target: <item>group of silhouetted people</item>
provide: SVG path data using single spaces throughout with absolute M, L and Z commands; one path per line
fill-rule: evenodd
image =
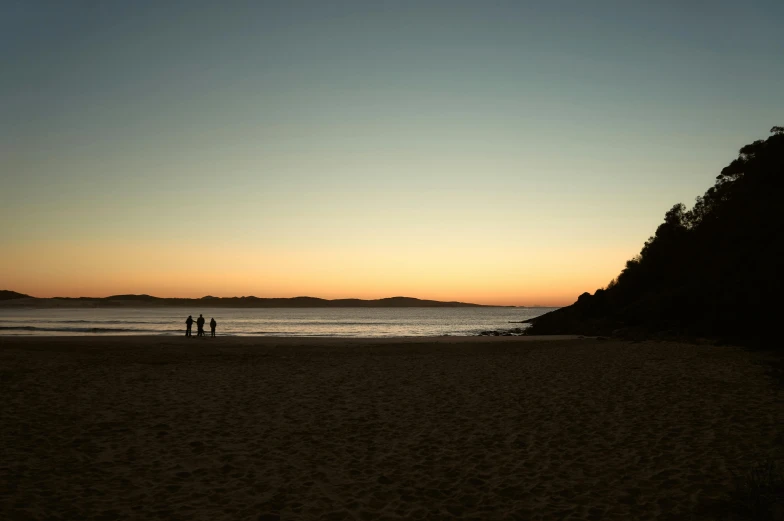
M 194 322 L 197 324 L 197 336 L 205 336 L 204 327 L 205 321 L 204 317 L 200 314 L 199 318 L 194 321 L 191 315 L 189 315 L 185 322 L 186 326 L 186 332 L 185 337 L 192 337 L 192 326 Z M 211 336 L 213 337 L 217 336 L 215 334 L 217 323 L 214 318 L 211 318 L 210 324 L 211 332 Z

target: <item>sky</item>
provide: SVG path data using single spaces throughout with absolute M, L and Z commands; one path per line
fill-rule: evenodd
M 674 203 L 692 204 L 746 143 L 766 137 L 771 126 L 784 124 L 784 3 L 779 0 L 721 1 L 406 1 L 156 2 L 0 0 L 0 220 L 0 288 L 46 297 L 143 293 L 166 297 L 225 296 L 363 298 L 398 296 L 506 305 L 568 305 L 581 293 L 605 286 L 641 248 Z

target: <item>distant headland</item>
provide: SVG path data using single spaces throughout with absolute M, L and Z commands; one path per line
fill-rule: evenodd
M 64 308 L 147 307 L 210 307 L 233 308 L 424 308 L 447 307 L 514 307 L 516 306 L 495 306 L 458 302 L 446 302 L 398 296 L 396 297 L 368 300 L 352 298 L 331 300 L 305 296 L 289 298 L 261 298 L 253 296 L 233 297 L 219 297 L 207 296 L 200 298 L 163 298 L 142 294 L 115 295 L 106 297 L 66 297 L 38 298 L 8 290 L 0 290 L 0 307 L 40 307 L 45 308 L 60 307 Z

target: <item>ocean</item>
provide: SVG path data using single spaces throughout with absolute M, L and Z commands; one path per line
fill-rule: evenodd
M 556 308 L 512 308 L 478 307 L 474 308 L 284 308 L 241 309 L 221 308 L 216 309 L 154 308 L 29 309 L 13 308 L 0 309 L 0 335 L 184 335 L 186 318 L 190 314 L 196 319 L 202 312 L 208 324 L 213 316 L 217 322 L 217 335 L 244 336 L 392 337 L 456 335 L 471 336 L 487 330 L 502 330 L 528 326 L 517 322 L 540 315 Z M 196 334 L 195 323 L 192 334 Z

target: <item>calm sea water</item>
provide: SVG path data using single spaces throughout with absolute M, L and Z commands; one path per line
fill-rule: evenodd
M 0 309 L 0 334 L 5 335 L 184 335 L 186 318 L 190 314 L 197 318 L 201 312 L 208 322 L 213 316 L 218 324 L 217 335 L 315 336 L 360 337 L 465 335 L 473 335 L 486 330 L 525 328 L 526 324 L 513 323 L 540 315 L 555 308 L 400 308 L 282 309 L 237 309 L 125 308 L 121 309 Z

